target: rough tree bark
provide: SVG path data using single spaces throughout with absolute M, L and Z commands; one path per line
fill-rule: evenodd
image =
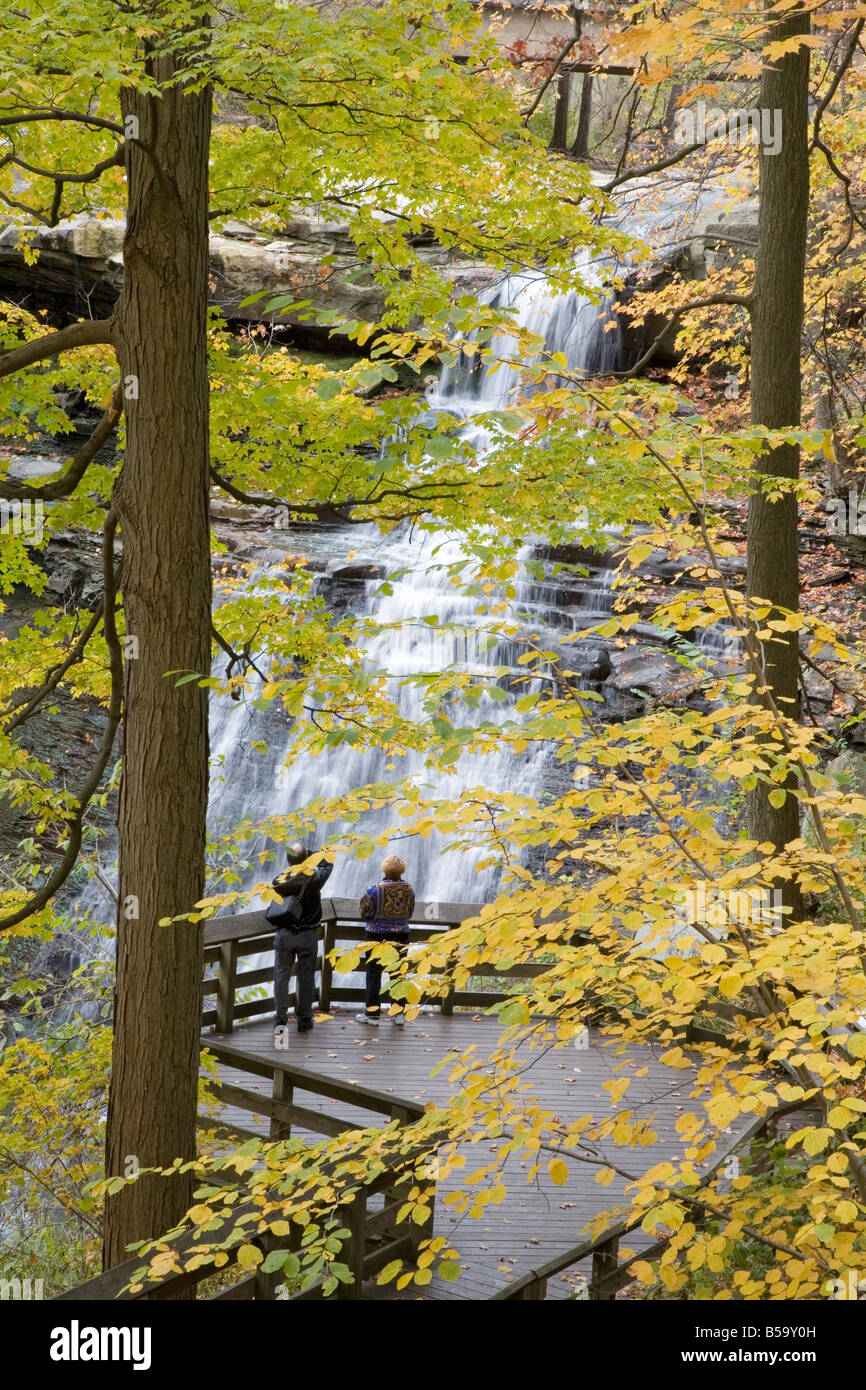
M 800 359 L 804 296 L 805 255 L 809 197 L 808 122 L 809 49 L 801 46 L 762 72 L 759 106 L 763 111 L 781 112 L 782 138 L 779 154 L 760 154 L 760 216 L 751 330 L 751 417 L 754 424 L 776 429 L 799 426 L 801 411 Z M 799 607 L 797 501 L 789 491 L 776 502 L 757 489 L 749 499 L 747 583 L 748 595 L 767 599 L 780 609 L 795 610 Z M 799 835 L 799 805 L 792 795 L 778 808 L 767 799 L 772 788 L 760 783 L 748 796 L 749 837 L 781 848 Z M 767 683 L 782 712 L 797 717 L 799 656 L 797 633 L 786 633 L 762 645 Z M 758 472 L 793 480 L 799 476 L 799 448 L 791 443 L 764 452 L 755 463 Z M 768 39 L 775 42 L 810 33 L 809 14 L 799 10 L 772 27 Z
M 567 149 L 570 97 L 571 73 L 561 73 L 558 79 L 554 111 L 553 128 L 549 146 L 552 151 L 563 151 Z
M 114 1045 L 106 1146 L 106 1174 L 113 1175 L 194 1157 L 202 962 L 201 926 L 185 923 L 162 927 L 159 920 L 191 909 L 204 892 L 208 751 L 206 692 L 195 681 L 178 686 L 176 672 L 208 673 L 211 602 L 208 509 L 208 390 L 206 325 L 208 258 L 208 156 L 211 119 L 211 91 L 184 92 L 167 57 L 150 63 L 150 71 L 165 87 L 159 99 L 130 90 L 124 96 L 124 116 L 138 118 L 140 143 L 133 137 L 127 145 L 128 208 L 124 287 L 115 317 L 115 341 L 126 389 L 127 451 L 114 499 L 123 541 L 123 599 L 127 633 L 137 641 L 137 656 L 125 662 L 123 765 L 119 815 L 120 876 Z M 172 1229 L 191 1202 L 190 1178 L 141 1179 L 107 1200 L 103 1256 L 106 1268 L 126 1258 L 127 1244 Z
M 591 129 L 592 112 L 593 78 L 592 73 L 584 73 L 582 81 L 577 131 L 571 150 L 573 156 L 580 159 L 586 159 L 588 155 Z

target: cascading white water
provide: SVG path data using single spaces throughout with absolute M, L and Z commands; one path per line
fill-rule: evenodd
M 603 375 L 622 367 L 622 336 L 618 318 L 612 312 L 607 298 L 596 304 L 575 290 L 562 295 L 553 292 L 541 271 L 509 276 L 485 297 L 492 307 L 513 310 L 515 323 L 544 339 L 546 352 L 563 354 L 569 370 L 579 375 Z M 489 350 L 504 363 L 493 372 L 486 371 L 479 354 L 461 354 L 454 368 L 445 368 L 427 397 L 432 407 L 465 416 L 489 410 L 502 409 L 513 403 L 521 387 L 521 366 L 509 364 L 514 354 L 513 345 L 504 333 L 492 338 Z M 587 257 L 579 268 L 588 286 L 597 283 L 597 273 Z
M 542 787 L 549 751 L 540 747 L 518 756 L 506 751 L 491 757 L 465 755 L 451 772 L 427 770 L 419 753 L 396 758 L 385 749 L 352 750 L 348 745 L 292 760 L 292 725 L 277 707 L 254 709 L 255 689 L 244 703 L 216 694 L 211 697 L 210 726 L 212 777 L 210 820 L 213 832 L 223 834 L 242 821 L 254 822 L 301 811 L 312 799 L 338 797 L 360 786 L 412 778 L 430 798 L 460 799 L 472 786 L 535 796 Z M 404 719 L 423 724 L 422 690 L 404 679 L 454 665 L 479 673 L 514 661 L 507 642 L 487 651 L 476 601 L 452 584 L 446 566 L 462 558 L 459 540 L 408 527 L 383 539 L 375 528 L 348 527 L 325 532 L 299 529 L 291 541 L 295 550 L 307 550 L 312 536 L 321 558 L 323 540 L 330 553 L 329 570 L 339 569 L 350 552 L 363 555 L 394 576 L 383 594 L 379 580 L 366 581 L 358 610 L 391 627 L 369 640 L 364 654 L 369 667 L 390 672 L 390 689 Z M 491 302 L 514 307 L 516 323 L 544 337 L 548 352 L 563 352 L 571 368 L 592 373 L 619 367 L 621 348 L 618 321 L 604 308 L 575 293 L 553 295 L 542 273 L 509 277 L 489 295 Z M 449 854 L 444 839 L 433 833 L 428 838 L 390 839 L 390 850 L 402 852 L 419 901 L 483 901 L 493 896 L 500 874 L 494 867 L 475 874 L 480 850 Z M 480 374 L 475 360 L 464 355 L 454 368 L 445 370 L 428 401 L 432 408 L 464 417 L 509 406 L 519 383 L 519 372 L 511 366 Z M 541 631 L 562 626 L 562 599 L 555 584 L 541 584 L 525 575 L 518 583 L 519 602 Z M 576 612 L 571 595 L 566 625 L 572 630 L 587 625 L 610 608 L 610 575 L 603 572 L 584 581 Z M 346 856 L 337 864 L 327 889 L 336 896 L 357 897 L 378 874 L 384 850 L 369 863 Z M 484 695 L 475 714 L 462 707 L 453 711 L 456 724 L 514 718 L 514 698 L 532 687 L 523 684 L 502 703 Z M 104 921 L 114 915 L 93 879 L 81 889 L 76 908 Z M 385 812 L 369 814 L 355 827 L 371 838 L 386 831 L 394 820 Z M 270 872 L 251 860 L 241 873 L 247 889 Z M 340 827 L 328 824 L 311 837 L 314 847 Z M 464 424 L 477 446 L 484 446 L 479 432 Z M 422 620 L 436 614 L 440 627 L 432 627 Z
M 292 733 L 279 724 L 279 716 L 254 711 L 250 717 L 231 700 L 220 698 L 212 703 L 213 748 L 221 765 L 216 769 L 211 812 L 228 826 L 241 819 L 290 814 L 316 798 L 337 798 L 361 786 L 410 778 L 428 797 L 458 798 L 470 787 L 484 785 L 530 795 L 538 790 L 546 754 L 541 750 L 516 757 L 506 751 L 492 759 L 466 755 L 453 773 L 425 769 L 423 755 L 413 752 L 399 758 L 376 746 L 359 752 L 346 745 L 292 761 Z M 401 565 L 413 564 L 412 573 L 393 581 L 390 595 L 377 595 L 378 581 L 367 583 L 365 610 L 390 628 L 370 640 L 364 654 L 371 668 L 389 671 L 391 691 L 402 719 L 424 725 L 423 690 L 406 679 L 455 664 L 480 674 L 503 662 L 501 650 L 485 651 L 474 602 L 451 585 L 446 570 L 435 567 L 460 558 L 457 543 L 426 537 L 410 542 L 407 538 L 393 559 Z M 473 869 L 479 853 L 442 854 L 446 843 L 435 833 L 426 838 L 390 839 L 390 850 L 403 853 L 419 900 L 477 901 L 489 895 L 491 878 L 479 883 Z M 379 878 L 379 861 L 387 851 L 383 848 L 370 865 L 348 857 L 337 864 L 328 890 L 338 896 L 358 897 L 370 881 Z M 512 715 L 511 701 L 497 702 L 484 694 L 474 719 L 500 722 Z M 363 835 L 373 837 L 386 831 L 395 818 L 387 810 L 366 815 L 360 823 Z M 248 746 L 254 738 L 269 743 L 269 752 L 262 757 Z M 470 722 L 469 711 L 454 714 L 458 725 Z M 441 628 L 432 628 L 423 618 L 437 615 Z M 316 842 L 340 826 L 323 826 Z M 447 632 L 446 624 L 459 624 L 459 631 Z
M 541 748 L 517 756 L 506 750 L 492 757 L 465 755 L 453 771 L 429 771 L 418 753 L 396 758 L 379 747 L 358 753 L 345 746 L 293 762 L 290 732 L 281 729 L 278 718 L 242 709 L 225 697 L 212 701 L 212 746 L 217 759 L 211 814 L 224 825 L 298 811 L 313 798 L 341 796 L 359 786 L 411 778 L 431 798 L 458 799 L 475 786 L 522 795 L 538 795 L 549 751 Z M 389 593 L 379 593 L 379 581 L 367 582 L 363 611 L 393 628 L 370 640 L 364 655 L 372 668 L 390 672 L 391 690 L 403 719 L 424 724 L 423 691 L 404 680 L 413 675 L 440 671 L 454 664 L 480 674 L 509 661 L 505 644 L 487 651 L 475 600 L 453 586 L 446 566 L 464 557 L 458 540 L 407 529 L 365 550 L 365 557 L 406 573 L 391 580 Z M 513 306 L 517 323 L 544 337 L 547 351 L 564 353 L 571 369 L 588 372 L 610 371 L 620 365 L 621 346 L 618 322 L 606 309 L 575 293 L 555 295 L 541 273 L 507 278 L 489 297 L 491 303 Z M 474 871 L 481 851 L 447 853 L 447 844 L 435 833 L 424 839 L 391 840 L 389 849 L 402 852 L 418 898 L 439 901 L 482 901 L 492 897 L 500 873 L 491 867 L 480 876 Z M 519 385 L 519 370 L 503 366 L 493 373 L 480 372 L 475 359 L 464 355 L 454 368 L 446 369 L 428 399 L 430 407 L 464 417 L 507 407 Z M 376 877 L 382 850 L 371 865 L 349 858 L 337 865 L 328 889 L 337 896 L 355 897 Z M 454 714 L 457 724 L 512 719 L 514 698 L 531 687 L 524 684 L 503 703 L 484 695 L 474 716 L 466 709 Z M 580 627 L 611 607 L 608 582 L 588 581 L 586 613 L 570 614 L 570 625 Z M 526 577 L 518 585 L 518 596 L 545 627 L 551 622 L 545 590 Z M 361 824 L 366 837 L 384 833 L 394 821 L 386 811 L 367 815 Z M 251 752 L 252 739 L 269 744 L 268 755 Z M 464 424 L 477 448 L 485 443 L 478 430 Z M 431 627 L 422 619 L 436 614 L 441 627 Z M 340 550 L 348 548 L 346 537 L 334 536 Z M 459 632 L 447 632 L 447 624 L 459 625 Z M 350 542 L 358 547 L 357 529 Z
M 732 625 L 727 622 L 719 622 L 699 630 L 694 636 L 694 644 L 712 666 L 722 662 L 735 663 L 742 655 L 743 650 L 741 638 L 733 635 Z

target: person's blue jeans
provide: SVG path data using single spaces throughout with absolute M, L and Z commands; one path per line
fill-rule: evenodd
M 368 950 L 365 962 L 366 972 L 365 1005 L 366 1011 L 369 1015 L 377 1017 L 381 1014 L 381 985 L 383 970 L 382 961 L 373 959 Z M 396 948 L 401 961 L 405 959 L 407 953 L 409 938 L 408 934 L 397 937 L 385 937 L 369 934 L 364 938 L 370 946 L 387 942 Z M 393 999 L 392 1003 L 401 1013 L 405 1006 L 403 999 Z

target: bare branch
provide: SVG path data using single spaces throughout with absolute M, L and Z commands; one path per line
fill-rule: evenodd
M 68 837 L 61 861 L 42 886 L 19 907 L 0 920 L 0 930 L 16 925 L 44 907 L 68 878 L 77 861 L 82 841 L 84 812 L 99 786 L 111 755 L 121 718 L 123 682 L 123 660 L 116 627 L 115 605 L 117 592 L 113 550 L 117 521 L 116 513 L 112 509 L 107 515 L 103 532 L 103 565 L 104 585 L 103 608 L 103 629 L 109 652 L 111 688 L 106 722 L 97 757 L 89 775 L 75 797 L 75 807 L 68 817 Z
M 706 142 L 702 141 L 686 146 L 658 162 L 616 174 L 612 179 L 605 184 L 600 186 L 602 192 L 609 193 L 622 184 L 630 180 L 652 175 L 665 169 L 679 162 L 698 150 L 706 147 Z

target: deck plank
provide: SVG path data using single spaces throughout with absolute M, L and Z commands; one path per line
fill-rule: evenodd
M 444 1201 L 449 1192 L 461 1186 L 458 1173 L 439 1186 L 435 1233 L 446 1236 L 461 1253 L 463 1276 L 453 1284 L 435 1278 L 423 1289 L 411 1285 L 399 1294 L 393 1286 L 367 1288 L 367 1297 L 392 1300 L 443 1299 L 483 1300 L 499 1288 L 585 1238 L 587 1223 L 600 1212 L 614 1208 L 623 1200 L 623 1181 L 617 1178 L 608 1188 L 595 1183 L 595 1170 L 571 1161 L 567 1183 L 557 1188 L 548 1179 L 541 1185 L 526 1185 L 525 1165 L 515 1156 L 505 1164 L 506 1200 L 477 1220 L 454 1216 Z M 431 1010 L 400 1030 L 385 1018 L 376 1029 L 355 1021 L 355 1009 L 335 1009 L 308 1033 L 298 1034 L 290 1024 L 290 1048 L 275 1055 L 327 1076 L 370 1087 L 402 1099 L 441 1102 L 454 1092 L 445 1067 L 437 1077 L 429 1075 L 442 1056 L 476 1043 L 480 1056 L 494 1047 L 502 1028 L 496 1020 L 468 1012 L 445 1016 Z M 658 1141 L 650 1147 L 614 1150 L 621 1165 L 639 1173 L 666 1159 L 677 1160 L 683 1151 L 675 1128 L 680 1112 L 695 1104 L 688 1099 L 694 1076 L 692 1069 L 676 1072 L 661 1065 L 653 1048 L 635 1045 L 618 1055 L 594 1030 L 587 1050 L 537 1050 L 526 1075 L 547 1108 L 567 1122 L 591 1111 L 597 1119 L 612 1113 L 603 1082 L 646 1067 L 646 1076 L 634 1076 L 622 1108 L 642 1107 L 654 1117 Z M 261 1021 L 240 1026 L 228 1036 L 208 1031 L 202 1037 L 223 1041 L 252 1056 L 273 1057 L 272 1023 Z M 375 1121 L 370 1113 L 295 1087 L 296 1104 L 366 1127 Z M 218 1072 L 224 1080 L 270 1096 L 269 1081 L 223 1065 Z M 225 1119 L 267 1137 L 268 1120 L 226 1106 Z M 548 1299 L 569 1297 L 576 1271 L 549 1281 Z M 467 1172 L 481 1164 L 487 1155 L 483 1147 L 467 1157 Z M 628 1242 L 633 1249 L 650 1242 L 638 1234 Z

